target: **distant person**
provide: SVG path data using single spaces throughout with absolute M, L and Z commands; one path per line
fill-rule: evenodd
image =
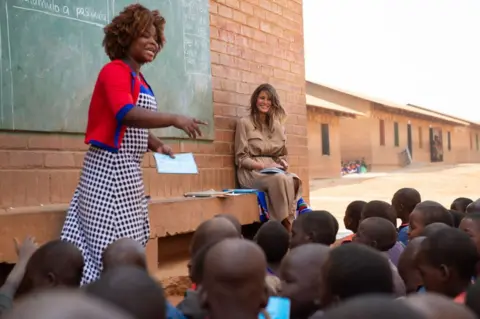
M 189 117 L 157 112 L 157 103 L 153 92 L 140 71 L 142 66 L 153 61 L 165 44 L 164 26 L 165 20 L 156 9 L 152 11 L 137 3 L 128 6 L 105 27 L 103 45 L 110 60 L 100 71 L 89 108 L 85 142 L 91 146 L 86 154 L 79 184 L 73 196 L 60 238 L 73 243 L 82 251 L 85 261 L 85 265 L 82 284 L 90 283 L 98 278 L 102 269 L 101 255 L 106 247 L 118 238 L 128 237 L 136 240 L 145 246 L 150 236 L 150 231 L 147 204 L 142 177 L 141 163 L 145 152 L 149 150 L 173 156 L 172 149 L 156 137 L 149 129 L 173 126 L 184 131 L 192 138 L 202 135 L 199 126 L 207 123 Z
M 269 84 L 260 84 L 253 93 L 250 100 L 250 114 L 237 121 L 235 136 L 235 163 L 237 167 L 237 177 L 241 187 L 257 189 L 267 194 L 268 210 L 271 220 L 280 221 L 289 232 L 291 229 L 291 224 L 297 210 L 297 206 L 302 203 L 302 182 L 297 175 L 289 172 L 289 164 L 287 160 L 286 133 L 283 124 L 287 116 L 278 94 L 274 87 Z M 278 169 L 271 173 L 261 173 L 265 169 Z M 298 214 L 303 213 L 299 210 Z
M 367 203 L 365 201 L 357 200 L 350 203 L 347 207 L 345 212 L 344 221 L 345 228 L 351 231 L 353 233 L 346 237 L 341 239 L 341 243 L 346 243 L 351 242 L 354 236 L 357 231 L 361 218 L 361 213 L 364 207 Z
M 408 243 L 408 233 L 409 217 L 412 212 L 417 204 L 421 202 L 421 196 L 419 192 L 415 189 L 411 188 L 400 188 L 393 196 L 392 201 L 392 205 L 396 212 L 397 218 L 401 219 L 401 224 L 398 229 L 398 240 L 405 245 L 409 244 Z
M 467 198 L 463 197 L 459 197 L 454 200 L 451 205 L 450 208 L 452 210 L 463 213 L 466 213 L 466 209 L 470 203 L 471 204 L 473 201 L 474 200 Z

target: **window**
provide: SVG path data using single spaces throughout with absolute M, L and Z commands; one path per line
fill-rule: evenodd
M 479 148 L 479 136 L 477 132 L 476 134 L 476 149 L 478 152 Z
M 321 124 L 322 145 L 322 155 L 330 155 L 330 150 L 329 129 L 329 125 L 327 124 Z
M 448 151 L 451 151 L 451 132 L 447 132 L 447 147 Z
M 470 150 L 473 150 L 473 138 L 472 133 L 469 134 L 470 142 Z
M 397 147 L 399 146 L 399 127 L 398 122 L 394 122 L 394 146 Z
M 380 120 L 379 123 L 380 144 L 381 146 L 385 146 L 385 124 L 384 120 Z
M 419 147 L 420 149 L 423 148 L 423 136 L 422 127 L 419 127 L 418 129 L 418 133 Z

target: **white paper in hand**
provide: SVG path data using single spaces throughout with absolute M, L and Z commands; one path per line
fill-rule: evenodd
M 193 154 L 191 153 L 175 154 L 175 158 L 171 158 L 170 156 L 158 153 L 154 153 L 154 156 L 156 163 L 158 173 L 169 174 L 198 174 L 198 168 L 195 161 Z

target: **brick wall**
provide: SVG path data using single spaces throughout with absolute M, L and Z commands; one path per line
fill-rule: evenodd
M 236 118 L 247 114 L 250 95 L 260 83 L 269 82 L 276 87 L 289 116 L 286 124 L 290 166 L 304 181 L 304 193 L 308 196 L 308 168 L 304 70 L 302 0 L 210 0 L 212 73 L 214 106 L 214 116 L 215 142 L 170 142 L 175 152 L 195 152 L 200 172 L 198 176 L 173 176 L 157 174 L 151 154 L 146 156 L 143 163 L 146 192 L 156 198 L 183 196 L 184 192 L 235 187 L 235 177 L 232 154 L 234 130 Z M 0 132 L 0 208 L 33 206 L 68 203 L 77 184 L 84 151 L 83 136 L 50 134 L 12 133 Z

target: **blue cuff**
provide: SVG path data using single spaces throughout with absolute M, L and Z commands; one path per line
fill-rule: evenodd
M 121 123 L 126 115 L 130 110 L 134 108 L 134 105 L 132 104 L 126 104 L 118 111 L 115 117 L 118 122 Z

